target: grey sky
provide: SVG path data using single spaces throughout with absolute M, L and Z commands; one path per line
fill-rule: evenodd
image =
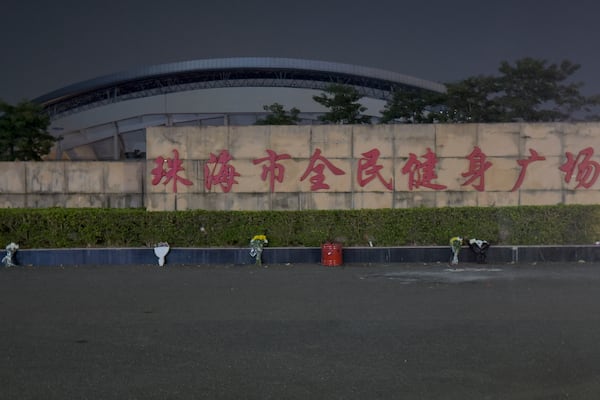
M 73 83 L 142 66 L 196 59 L 251 56 L 300 58 L 339 62 L 383 69 L 439 82 L 455 81 L 474 75 L 495 73 L 501 61 L 530 57 L 556 62 L 566 59 L 582 65 L 574 80 L 584 82 L 584 94 L 600 94 L 600 22 L 600 2 L 593 0 L 548 1 L 530 0 L 485 1 L 481 0 L 428 1 L 374 0 L 364 2 L 315 0 L 292 1 L 252 0 L 189 1 L 175 0 L 159 2 L 135 0 L 113 1 L 59 0 L 51 1 L 4 0 L 0 14 L 0 34 L 3 40 L 0 67 L 0 99 L 13 103 L 22 99 L 30 99 Z

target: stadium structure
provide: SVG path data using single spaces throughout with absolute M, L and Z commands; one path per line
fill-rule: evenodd
M 353 86 L 363 96 L 360 101 L 366 108 L 365 114 L 377 119 L 394 92 L 399 90 L 444 92 L 446 87 L 442 84 L 384 70 L 338 63 L 300 59 L 255 57 L 196 60 L 152 66 L 97 78 L 64 87 L 37 98 L 34 102 L 41 104 L 51 117 L 50 133 L 61 138 L 49 159 L 82 160 L 116 160 L 145 158 L 145 128 L 152 126 L 196 126 L 251 125 L 267 114 L 263 106 L 278 103 L 288 110 L 294 107 L 300 110 L 300 124 L 320 124 L 318 117 L 328 110 L 312 99 L 332 83 Z

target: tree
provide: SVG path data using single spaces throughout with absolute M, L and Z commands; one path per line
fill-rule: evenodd
M 50 123 L 49 118 L 40 105 L 27 101 L 23 101 L 14 106 L 0 100 L 0 160 L 5 161 L 13 161 L 17 160 L 24 161 L 40 161 L 44 155 L 48 154 L 57 139 L 48 133 L 47 129 Z
M 445 106 L 445 111 L 440 119 L 446 122 L 496 122 L 501 120 L 499 105 L 494 101 L 494 97 L 498 90 L 498 83 L 496 78 L 488 76 L 475 76 L 456 83 L 446 84 L 447 91 L 442 100 Z
M 499 67 L 500 76 L 481 76 L 471 77 L 459 82 L 448 84 L 445 102 L 446 108 L 446 119 L 450 122 L 512 122 L 516 121 L 535 122 L 554 122 L 578 119 L 582 115 L 589 116 L 594 107 L 600 105 L 600 96 L 587 97 L 579 93 L 583 83 L 566 83 L 581 66 L 566 60 L 560 63 L 547 65 L 547 61 L 525 58 L 515 62 L 514 66 L 504 60 Z
M 513 65 L 505 61 L 500 64 L 498 76 L 475 76 L 453 83 L 446 84 L 446 94 L 438 95 L 406 92 L 396 93 L 382 112 L 382 123 L 398 120 L 415 123 L 432 122 L 512 122 L 516 121 L 535 122 L 556 122 L 582 119 L 599 120 L 600 116 L 592 114 L 600 104 L 600 95 L 586 97 L 580 93 L 583 83 L 570 81 L 573 76 L 581 67 L 566 60 L 558 64 L 547 65 L 547 61 L 530 58 L 517 60 Z
M 299 121 L 299 116 L 300 110 L 296 108 L 291 108 L 288 113 L 284 110 L 284 106 L 278 103 L 274 103 L 272 104 L 263 106 L 263 109 L 271 113 L 264 118 L 256 121 L 255 125 L 296 125 Z
M 357 90 L 353 87 L 340 84 L 331 84 L 324 90 L 325 92 L 318 96 L 313 96 L 313 99 L 330 110 L 326 113 L 318 118 L 325 123 L 345 124 L 369 124 L 371 117 L 360 114 L 368 109 L 358 102 L 361 97 Z
M 384 124 L 397 122 L 410 123 L 418 123 L 433 122 L 437 120 L 438 113 L 434 110 L 439 107 L 445 98 L 442 94 L 432 92 L 418 93 L 406 90 L 398 90 L 393 93 L 392 98 L 388 101 L 381 113 L 380 123 Z
M 514 66 L 505 61 L 501 63 L 499 70 L 502 75 L 498 78 L 500 93 L 497 103 L 501 106 L 504 116 L 504 120 L 509 121 L 521 120 L 526 121 L 560 121 L 572 118 L 575 112 L 589 110 L 589 106 L 598 105 L 597 100 L 583 96 L 579 91 L 583 84 L 579 82 L 573 83 L 565 83 L 581 66 L 565 60 L 558 65 L 554 64 L 546 66 L 547 61 L 525 58 L 517 61 Z

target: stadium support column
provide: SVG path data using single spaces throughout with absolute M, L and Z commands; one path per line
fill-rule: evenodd
M 115 161 L 120 159 L 120 155 L 119 136 L 119 129 L 118 122 L 114 122 L 115 128 L 114 134 L 113 137 L 113 158 Z
M 63 139 L 59 132 L 60 132 L 65 128 L 59 127 L 52 127 L 53 132 L 54 130 L 53 136 L 57 139 L 55 143 L 55 160 L 59 162 L 62 158 L 62 139 Z

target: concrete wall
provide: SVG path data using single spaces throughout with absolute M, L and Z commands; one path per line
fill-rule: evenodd
M 600 203 L 600 123 L 580 123 L 576 124 L 487 124 L 328 126 L 164 127 L 147 129 L 147 160 L 120 162 L 0 162 L 0 207 L 145 207 L 149 210 L 209 209 L 214 210 L 276 210 L 390 208 L 461 206 L 502 206 Z M 268 149 L 278 159 L 270 161 Z
M 82 208 L 86 207 L 101 208 L 135 208 L 144 206 L 145 162 L 70 162 L 58 161 L 56 162 L 0 162 L 0 206 L 4 208 L 32 208 L 63 207 Z
M 498 206 L 600 203 L 600 183 L 597 178 L 600 171 L 600 124 L 582 123 L 578 124 L 479 124 L 336 126 L 167 128 L 152 128 L 147 131 L 147 187 L 146 206 L 150 210 L 212 209 L 217 210 L 278 210 L 468 206 Z M 345 173 L 336 176 L 327 166 L 323 168 L 324 182 L 329 188 L 316 188 L 310 181 L 316 172 L 310 168 L 311 160 L 317 150 L 336 168 Z M 189 186 L 172 178 L 166 186 L 167 176 L 154 185 L 152 179 L 159 179 L 156 160 L 163 163 L 168 171 L 167 162 L 180 160 L 182 169 L 176 174 L 189 182 Z M 267 149 L 290 158 L 278 160 L 280 182 L 275 180 L 272 192 L 270 181 L 274 174 L 261 175 L 270 162 L 261 160 L 268 156 Z M 219 173 L 224 165 L 236 174 L 232 185 L 218 183 Z M 371 167 L 359 171 L 375 148 L 379 154 Z M 225 149 L 230 158 L 225 164 L 217 162 Z M 425 154 L 435 155 L 436 161 L 428 162 Z M 210 179 L 204 177 L 207 166 Z M 483 172 L 481 176 L 470 174 L 478 171 Z M 484 172 L 480 167 L 490 165 Z

